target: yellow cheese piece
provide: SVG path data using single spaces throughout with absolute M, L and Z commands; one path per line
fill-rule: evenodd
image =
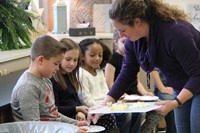
M 121 104 L 113 104 L 112 106 L 108 107 L 109 110 L 114 111 L 121 111 L 128 110 L 128 104 L 124 103 L 119 103 Z

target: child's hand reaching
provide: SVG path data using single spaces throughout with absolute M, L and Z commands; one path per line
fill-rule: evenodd
M 86 119 L 85 113 L 84 115 L 82 112 L 78 112 L 76 116 L 76 119 L 79 121 L 85 121 Z
M 81 128 L 80 126 L 79 131 L 79 133 L 88 133 L 87 129 L 88 130 L 89 129 Z
M 77 106 L 76 108 L 76 112 L 81 112 L 85 114 L 86 116 L 88 112 L 88 107 L 86 106 Z
M 76 125 L 76 126 L 80 127 L 81 126 L 88 126 L 89 125 L 87 121 L 78 121 Z
M 143 95 L 145 96 L 153 96 L 155 95 L 151 92 L 148 92 Z
M 171 87 L 165 87 L 161 89 L 160 90 L 161 93 L 165 93 L 171 95 L 173 95 L 173 88 Z

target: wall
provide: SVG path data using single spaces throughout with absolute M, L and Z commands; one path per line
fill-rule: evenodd
M 13 88 L 21 74 L 25 71 L 23 70 L 18 70 L 20 71 L 16 71 L 11 73 L 4 76 L 0 76 L 0 124 L 3 123 L 8 122 L 12 122 L 13 120 L 11 113 L 11 109 L 9 104 L 11 97 L 11 95 Z
M 40 8 L 44 8 L 44 12 L 42 17 L 44 21 L 48 26 L 48 30 L 51 31 L 52 31 L 53 27 L 53 17 L 52 4 L 57 0 L 47 0 L 43 1 L 40 1 L 39 4 L 40 4 L 39 6 Z M 173 5 L 178 5 L 178 6 L 186 11 L 188 10 L 188 9 L 187 5 L 190 4 L 197 4 L 199 3 L 200 5 L 200 1 L 198 0 L 163 0 L 164 2 L 169 3 Z M 75 5 L 82 3 L 84 3 L 84 1 L 90 2 L 88 1 L 93 1 L 93 3 L 98 3 L 96 4 L 105 3 L 111 3 L 115 0 L 64 0 L 62 1 L 66 1 L 68 8 L 67 6 L 68 17 L 69 19 L 70 14 L 70 10 L 69 10 L 71 7 L 71 3 L 73 6 L 75 2 Z M 68 19 L 68 28 L 70 25 L 70 20 Z M 88 15 L 86 14 L 84 14 L 83 17 L 88 17 Z M 76 13 L 78 9 L 74 10 Z M 34 0 L 36 1 L 38 0 Z
M 112 0 L 62 0 L 66 2 L 67 6 L 67 15 L 68 21 L 67 19 L 68 25 L 67 27 L 75 27 L 75 25 L 79 22 L 83 20 L 92 24 L 92 9 L 93 4 L 105 4 L 112 3 Z M 40 6 L 41 8 L 45 8 L 44 13 L 44 15 L 48 16 L 48 30 L 51 31 L 53 30 L 53 9 L 52 7 L 53 3 L 57 0 L 48 0 L 48 7 L 46 7 L 45 3 L 40 2 L 41 5 Z
M 17 81 L 20 76 L 24 71 L 26 69 L 21 69 L 23 70 L 19 70 L 6 75 L 0 77 L 0 107 L 9 103 L 10 102 L 11 94 L 15 84 L 16 84 Z
M 163 0 L 164 2 L 174 5 L 176 5 L 181 8 L 185 10 L 186 12 L 187 10 L 187 5 L 190 4 L 200 4 L 200 1 L 198 0 Z
M 200 0 L 162 0 L 173 5 L 176 5 L 182 9 L 186 11 L 185 12 L 189 14 L 190 15 L 191 15 L 193 25 L 199 30 L 200 30 Z

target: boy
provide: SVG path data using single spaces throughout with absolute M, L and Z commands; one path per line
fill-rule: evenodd
M 66 50 L 62 43 L 59 42 L 53 38 L 47 35 L 45 35 L 36 39 L 31 48 L 31 63 L 28 69 L 21 76 L 15 86 L 12 93 L 11 100 L 11 105 L 14 119 L 17 121 L 57 121 L 64 122 L 77 125 L 78 126 L 87 125 L 86 121 L 80 122 L 73 119 L 67 117 L 58 112 L 56 105 L 55 107 L 55 102 L 52 88 L 52 84 L 50 80 L 49 80 L 55 72 L 59 69 L 59 65 L 63 58 Z

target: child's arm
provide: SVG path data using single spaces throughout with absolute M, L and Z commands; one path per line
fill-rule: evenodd
M 89 107 L 90 107 L 96 104 L 95 100 L 93 98 L 89 89 L 89 85 L 88 85 L 87 81 L 83 80 L 81 83 L 81 87 L 83 88 L 79 89 L 78 94 L 80 100 L 83 104 L 84 105 L 88 106 Z
M 142 83 L 139 81 L 138 80 L 138 85 L 137 86 L 138 90 L 141 95 L 148 95 L 153 96 L 153 93 L 152 92 L 148 92 L 144 87 Z
M 105 69 L 105 74 L 106 82 L 108 86 L 109 90 L 111 88 L 114 82 L 115 70 L 115 68 L 112 64 L 108 63 L 107 62 Z
M 59 112 L 65 115 L 66 116 L 70 116 L 68 117 L 73 116 L 75 116 L 77 112 L 76 110 L 76 106 L 61 106 L 60 103 L 61 101 L 59 100 L 63 98 L 58 98 L 62 96 L 59 95 L 61 94 L 65 91 L 61 91 L 61 87 L 57 81 L 53 78 L 49 79 L 51 80 L 53 86 L 53 90 L 55 99 L 55 104 L 58 108 Z
M 78 95 L 81 102 L 81 104 L 82 102 L 84 106 L 85 105 L 89 107 L 90 107 L 96 104 L 95 100 L 94 100 L 92 95 L 91 94 L 89 87 L 89 81 L 85 78 L 84 77 L 81 81 L 81 88 L 79 88 Z
M 137 83 L 138 92 L 142 95 L 146 95 L 153 96 L 154 94 L 153 93 L 146 90 L 144 86 L 140 81 L 139 78 L 139 73 L 138 75 L 138 85 Z
M 65 123 L 75 124 L 76 125 L 78 121 L 74 119 L 68 117 L 60 113 L 59 112 L 59 116 L 61 117 L 61 122 L 67 122 Z
M 163 83 L 161 79 L 157 70 L 153 70 L 151 73 L 152 79 L 153 77 L 154 82 L 156 85 L 158 89 L 161 93 L 166 93 L 172 95 L 173 95 L 173 88 L 171 87 L 166 87 Z
M 39 97 L 38 93 L 33 86 L 29 85 L 23 85 L 25 86 L 21 86 L 20 91 L 18 93 L 19 102 L 20 106 L 21 116 L 22 114 L 22 119 L 26 121 L 39 121 L 40 119 L 40 115 L 39 106 L 40 102 L 39 101 Z

